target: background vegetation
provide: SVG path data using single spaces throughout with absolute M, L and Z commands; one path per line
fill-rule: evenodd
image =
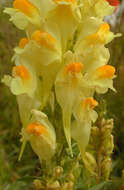
M 41 171 L 39 163 L 37 158 L 32 151 L 29 145 L 27 145 L 21 162 L 17 161 L 20 149 L 20 134 L 21 124 L 19 118 L 17 105 L 15 96 L 12 95 L 7 87 L 0 83 L 0 190 L 33 190 L 32 180 L 40 177 Z M 111 54 L 111 58 L 110 63 L 116 67 L 118 76 L 115 80 L 115 86 L 117 90 L 117 94 L 109 91 L 106 95 L 97 97 L 101 102 L 101 107 L 104 106 L 104 118 L 114 118 L 114 129 L 115 147 L 113 155 L 113 169 L 111 175 L 111 180 L 108 182 L 104 182 L 101 184 L 90 188 L 90 190 L 109 190 L 113 189 L 118 190 L 124 190 L 123 181 L 124 183 L 124 176 L 123 172 L 124 166 L 124 35 L 120 38 L 113 41 L 109 46 Z M 13 64 L 11 61 L 11 58 L 13 54 L 13 48 L 17 45 L 19 40 L 23 33 L 16 29 L 9 21 L 9 17 L 3 13 L 3 7 L 11 5 L 11 0 L 5 2 L 5 1 L 0 0 L 0 80 L 4 74 L 10 74 Z M 115 32 L 119 32 L 124 33 L 124 9 L 117 21 L 116 26 L 112 28 Z M 77 186 L 77 190 L 85 190 L 88 188 L 87 186 L 85 177 L 81 173 L 81 177 Z

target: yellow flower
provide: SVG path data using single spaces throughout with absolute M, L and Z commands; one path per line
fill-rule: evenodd
M 12 77 L 11 77 L 7 75 L 6 74 L 2 80 L 2 82 L 3 82 L 8 86 L 9 86 L 13 94 L 18 95 L 27 93 L 25 94 L 27 94 L 31 97 L 32 97 L 36 89 L 37 85 L 37 81 L 36 76 L 34 72 L 31 67 L 28 67 L 28 70 L 24 65 L 20 65 L 18 66 L 14 66 L 12 72 Z
M 57 49 L 56 45 L 57 46 L 56 40 L 47 32 L 42 32 L 39 30 L 37 30 L 32 34 L 31 39 L 32 40 L 33 40 L 40 45 L 41 45 L 47 48 L 53 50 L 51 49 L 56 50 Z
M 30 17 L 36 17 L 34 16 L 38 14 L 39 15 L 40 14 L 38 9 L 28 0 L 16 0 L 13 2 L 13 6 L 16 10 L 17 9 L 21 12 L 22 12 L 26 15 Z
M 67 63 L 58 74 L 56 80 L 55 84 L 55 88 L 57 100 L 60 105 L 62 109 L 63 119 L 63 125 L 66 138 L 70 149 L 72 155 L 71 142 L 70 128 L 71 126 L 71 118 L 72 110 L 80 93 L 82 89 L 82 75 L 81 73 L 83 68 L 83 64 L 79 62 L 71 62 L 71 60 L 70 59 L 70 63 Z
M 55 34 L 59 36 L 61 43 L 63 52 L 65 52 L 68 44 L 69 40 L 72 40 L 72 38 L 81 20 L 81 17 L 80 10 L 76 3 L 76 0 L 53 0 L 56 6 L 53 10 L 48 13 L 47 20 L 48 20 L 46 24 L 50 30 L 52 30 Z
M 43 160 L 47 160 L 46 161 L 50 160 L 53 155 L 54 155 L 56 147 L 56 135 L 53 127 L 49 121 L 47 116 L 43 113 L 39 111 L 35 110 L 32 110 L 32 116 L 31 120 L 28 125 L 26 129 L 23 128 L 22 131 L 22 137 L 23 143 L 27 143 L 25 142 L 29 141 L 31 145 L 33 150 L 38 156 L 41 163 L 42 163 Z M 22 155 L 22 150 L 21 153 Z
M 104 23 L 102 24 L 101 24 L 97 32 L 88 36 L 85 40 L 87 41 L 88 45 L 96 45 L 97 43 L 100 44 L 106 44 L 112 41 L 115 37 L 119 37 L 121 35 L 119 34 L 114 35 L 111 31 L 110 33 L 110 27 L 108 23 Z
M 37 88 L 38 93 L 40 93 L 39 95 L 42 99 L 42 108 L 45 106 L 48 100 L 48 98 L 51 92 L 51 89 L 55 80 L 55 79 L 57 72 L 61 65 L 61 51 L 58 46 L 57 42 L 49 33 L 44 31 L 42 33 L 40 30 L 36 30 L 31 36 L 31 39 L 24 38 L 20 40 L 19 45 L 19 46 L 15 48 L 15 54 L 13 58 L 13 61 L 15 61 L 17 65 L 24 62 L 26 66 L 31 66 L 36 73 L 36 77 L 38 78 L 39 82 L 39 87 L 38 85 L 39 91 Z M 40 76 L 42 79 L 43 80 L 39 80 L 39 78 Z M 32 58 L 31 56 L 32 54 Z
M 86 122 L 91 122 L 91 121 L 95 122 L 97 118 L 97 114 L 95 110 L 94 112 L 94 108 L 99 105 L 98 104 L 98 102 L 96 100 L 95 101 L 93 97 L 87 97 L 89 98 L 84 98 L 84 99 L 79 101 L 79 102 L 75 108 L 74 111 L 74 115 L 77 121 L 81 122 L 85 121 Z
M 88 74 L 84 77 L 86 83 L 85 85 L 89 86 L 87 87 L 93 89 L 98 93 L 106 93 L 109 88 L 115 91 L 115 89 L 113 87 L 113 80 L 115 77 L 115 68 L 112 66 L 108 65 L 104 65 L 100 67 L 99 67 L 95 70 Z
M 57 60 L 61 60 L 61 50 L 58 43 L 57 39 L 52 36 L 51 34 L 46 31 L 43 31 L 37 30 L 33 32 L 29 39 L 27 38 L 22 38 L 19 43 L 19 46 L 15 48 L 15 54 L 13 60 L 14 62 L 15 60 L 15 59 L 19 58 L 19 56 L 24 59 L 28 61 L 26 62 L 31 62 L 31 66 L 33 64 L 37 71 L 41 70 L 42 69 L 38 67 L 40 67 L 43 65 L 48 65 Z M 32 57 L 30 56 L 32 53 Z
M 90 35 L 85 39 L 87 40 L 89 45 L 92 45 L 97 43 L 101 43 L 105 44 L 106 40 L 107 39 L 105 39 L 107 34 L 110 32 L 110 28 L 109 24 L 105 23 L 101 25 L 96 33 Z
M 19 29 L 23 30 L 23 29 L 27 30 L 32 27 L 33 24 L 36 27 L 41 28 L 46 15 L 48 11 L 52 9 L 54 6 L 54 5 L 51 0 L 41 0 L 43 1 L 37 0 L 14 0 L 13 4 L 13 8 L 7 8 L 3 11 L 6 13 L 10 15 L 11 17 L 11 19 L 10 19 Z
M 97 113 L 93 110 L 98 104 L 98 102 L 92 97 L 87 97 L 89 98 L 85 98 L 79 102 L 79 103 L 74 111 L 74 114 L 75 120 L 72 124 L 71 134 L 73 139 L 78 143 L 78 146 L 82 156 L 82 159 L 85 165 L 86 162 L 85 161 L 85 154 L 86 148 L 89 142 L 90 134 L 91 130 L 92 122 L 95 122 L 97 118 Z
M 86 52 L 93 51 L 94 48 L 98 48 L 103 45 L 110 43 L 115 37 L 120 37 L 121 35 L 120 33 L 114 34 L 110 31 L 110 27 L 108 23 L 103 23 L 97 19 L 93 18 L 88 18 L 90 19 L 86 19 L 86 20 L 82 25 L 81 32 L 74 47 L 74 49 L 76 53 L 80 53 L 82 50 L 82 54 L 86 54 L 88 53 Z M 87 25 L 89 25 L 88 27 L 87 29 Z
M 90 17 L 96 17 L 100 19 L 103 19 L 105 15 L 106 16 L 111 15 L 113 12 L 115 8 L 109 4 L 106 0 L 92 0 L 94 1 L 86 0 L 81 0 L 81 2 L 83 5 L 81 9 L 82 16 L 83 18 Z

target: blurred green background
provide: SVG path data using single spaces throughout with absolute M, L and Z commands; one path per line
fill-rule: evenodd
M 19 118 L 17 105 L 15 96 L 11 94 L 8 88 L 1 83 L 0 84 L 0 190 L 27 190 L 32 189 L 32 183 L 31 183 L 36 176 L 38 177 L 40 172 L 39 165 L 37 158 L 32 151 L 29 145 L 27 145 L 21 162 L 17 161 L 21 145 L 20 140 L 20 134 L 21 124 Z M 114 93 L 110 91 L 106 95 L 98 97 L 99 99 L 103 100 L 107 110 L 105 117 L 108 118 L 114 118 L 114 124 L 115 150 L 113 154 L 113 168 L 112 177 L 117 178 L 121 177 L 124 166 L 124 35 L 122 37 L 114 40 L 109 46 L 111 57 L 110 63 L 116 67 L 117 73 L 117 77 L 114 82 L 118 93 Z M 24 33 L 15 28 L 13 24 L 9 21 L 9 17 L 3 13 L 3 7 L 10 6 L 11 0 L 6 1 L 4 0 L 0 0 L 0 81 L 4 74 L 10 74 L 13 64 L 11 60 L 13 53 L 13 48 L 17 45 L 20 38 Z M 124 6 L 119 16 L 117 15 L 115 26 L 112 26 L 112 30 L 116 32 L 120 32 L 124 34 Z M 109 20 L 110 23 L 112 18 L 110 16 Z

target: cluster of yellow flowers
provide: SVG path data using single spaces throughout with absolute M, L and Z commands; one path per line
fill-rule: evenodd
M 6 74 L 2 80 L 8 87 L 9 85 L 11 91 L 17 98 L 21 120 L 23 125 L 22 132 L 23 147 L 21 153 L 22 154 L 26 141 L 30 141 L 32 147 L 34 151 L 39 157 L 40 161 L 45 160 L 49 160 L 54 155 L 56 148 L 56 133 L 46 114 L 42 112 L 43 108 L 48 104 L 51 98 L 55 96 L 62 110 L 63 126 L 64 131 L 71 154 L 73 154 L 71 146 L 71 137 L 76 141 L 83 156 L 84 152 L 89 140 L 92 123 L 96 121 L 97 117 L 97 112 L 93 109 L 99 104 L 94 98 L 94 93 L 106 93 L 110 87 L 110 89 L 115 90 L 113 87 L 113 78 L 115 78 L 115 67 L 106 64 L 110 57 L 109 50 L 104 46 L 120 35 L 119 33 L 115 35 L 110 31 L 110 27 L 108 23 L 104 22 L 104 16 L 112 14 L 115 9 L 115 5 L 111 5 L 109 0 L 14 0 L 13 4 L 13 8 L 6 8 L 4 12 L 11 16 L 10 20 L 20 29 L 25 31 L 26 37 L 21 39 L 18 46 L 14 50 L 15 52 L 12 60 L 16 63 L 12 70 L 12 76 L 7 75 Z M 74 119 L 72 120 L 72 114 Z

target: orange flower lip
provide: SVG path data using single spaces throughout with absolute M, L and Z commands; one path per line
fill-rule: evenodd
M 110 28 L 109 24 L 105 22 L 105 23 L 102 24 L 99 29 L 98 32 L 104 34 L 108 34 L 110 30 Z
M 13 74 L 20 77 L 23 81 L 31 79 L 30 78 L 30 74 L 28 70 L 26 68 L 26 66 L 25 68 L 22 64 L 21 66 L 14 66 L 13 69 Z
M 39 30 L 37 30 L 32 34 L 31 39 L 32 40 L 36 41 L 37 43 L 42 45 L 48 48 L 53 49 L 56 45 L 56 40 L 47 32 L 42 32 Z
M 90 97 L 86 99 L 85 99 L 82 104 L 85 109 L 88 105 L 91 109 L 94 109 L 98 104 L 98 103 L 94 98 Z
M 88 39 L 88 44 L 96 44 L 97 42 L 101 43 L 105 43 L 105 34 L 106 36 L 109 32 L 110 31 L 110 27 L 108 23 L 105 23 L 101 24 L 101 25 L 97 32 L 88 36 L 86 39 L 87 41 Z
M 45 135 L 46 136 L 47 135 L 47 131 L 45 127 L 43 125 L 36 123 L 33 123 L 29 124 L 27 128 L 27 132 L 30 134 L 34 134 L 36 136 Z
M 76 73 L 80 73 L 81 72 L 83 68 L 83 64 L 79 62 L 74 62 L 66 66 L 65 71 L 66 74 L 70 73 L 68 72 Z
M 26 15 L 30 17 L 33 17 L 35 13 L 36 14 L 39 14 L 39 12 L 37 8 L 31 3 L 30 2 L 29 0 L 15 0 L 13 3 L 13 7 L 16 9 L 20 10 L 22 12 Z
M 95 71 L 97 72 L 95 72 L 98 78 L 104 79 L 108 79 L 113 77 L 115 73 L 115 68 L 113 66 L 109 65 L 105 65 L 100 67 Z
M 22 38 L 19 43 L 19 47 L 23 49 L 29 42 L 30 41 L 26 38 Z

